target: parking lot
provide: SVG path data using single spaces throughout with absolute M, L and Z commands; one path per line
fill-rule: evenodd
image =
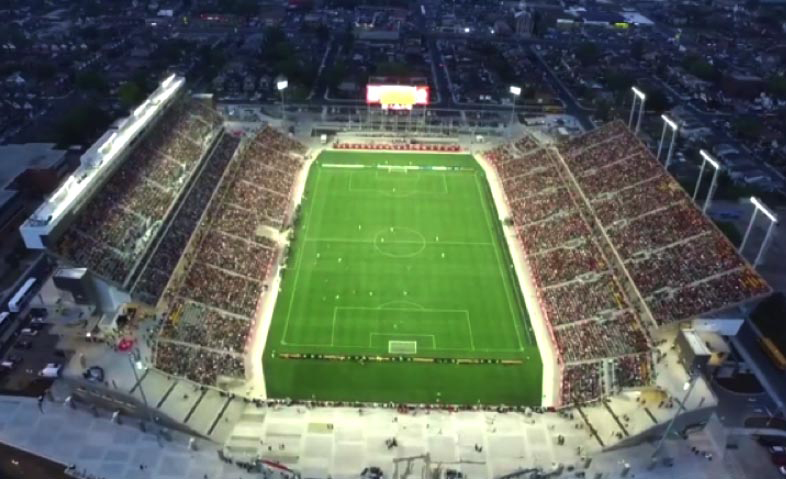
M 44 322 L 34 322 L 28 314 L 21 321 L 17 330 L 0 350 L 3 354 L 0 363 L 0 393 L 30 396 L 38 396 L 44 393 L 53 382 L 52 378 L 41 377 L 39 373 L 50 363 L 64 364 L 65 360 L 64 354 L 57 350 L 58 337 L 49 333 L 51 325 Z

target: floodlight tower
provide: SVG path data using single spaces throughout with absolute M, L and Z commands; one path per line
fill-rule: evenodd
M 639 112 L 638 117 L 635 128 L 635 133 L 639 133 L 644 110 L 644 106 L 646 98 L 646 95 L 634 86 L 631 89 L 633 93 L 633 100 L 632 102 L 629 120 L 629 128 L 633 129 L 633 121 L 637 98 L 640 100 L 639 105 Z
M 281 98 L 281 106 L 282 122 L 282 126 L 285 122 L 286 115 L 285 110 L 284 90 L 288 88 L 288 80 L 283 75 L 279 75 L 276 80 L 276 87 L 280 94 Z
M 512 127 L 515 116 L 515 112 L 516 102 L 522 91 L 521 87 L 513 85 L 511 85 L 509 90 L 513 98 L 512 99 L 511 121 L 510 123 Z
M 672 134 L 670 143 L 666 159 L 664 165 L 667 170 L 670 164 L 678 129 L 678 125 L 672 120 L 665 115 L 661 115 L 661 117 L 664 122 L 662 133 L 658 149 L 657 159 L 660 160 L 660 157 L 667 129 L 669 126 L 672 130 Z
M 762 261 L 770 242 L 774 227 L 778 222 L 777 216 L 765 205 L 756 197 L 751 197 L 750 201 L 755 206 L 744 236 L 738 251 L 742 254 L 749 238 L 758 212 L 762 212 L 770 221 L 770 224 L 753 263 L 755 269 Z
M 702 209 L 702 211 L 706 213 L 717 186 L 717 179 L 720 168 L 720 164 L 705 151 L 701 148 L 700 153 L 703 159 L 693 195 L 694 202 L 696 200 L 702 179 L 706 164 L 709 163 L 714 168 L 714 172 L 712 178 L 709 190 L 705 199 Z

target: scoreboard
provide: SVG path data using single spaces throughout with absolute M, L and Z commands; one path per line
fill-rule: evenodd
M 366 101 L 368 105 L 380 105 L 383 109 L 400 110 L 411 110 L 414 105 L 428 105 L 429 101 L 429 86 L 423 86 L 397 85 L 367 84 Z

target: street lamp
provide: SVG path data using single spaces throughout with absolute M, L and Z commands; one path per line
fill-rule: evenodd
M 141 358 L 141 354 L 138 348 L 134 348 L 127 356 L 132 371 L 135 379 L 135 383 L 138 387 L 143 403 L 144 407 L 148 414 L 151 425 L 155 430 L 157 441 L 161 447 L 161 443 L 160 431 L 157 425 L 152 410 L 148 402 L 138 371 L 144 371 L 146 368 Z
M 512 129 L 514 121 L 515 115 L 515 108 L 517 99 L 520 95 L 522 91 L 521 87 L 513 85 L 511 85 L 509 89 L 510 92 L 513 97 L 510 124 Z
M 285 112 L 284 91 L 288 86 L 288 81 L 284 76 L 279 76 L 276 80 L 276 87 L 280 94 L 281 99 L 282 126 L 285 121 Z
M 738 251 L 743 254 L 744 248 L 748 240 L 758 212 L 762 212 L 770 221 L 770 224 L 753 263 L 753 267 L 756 268 L 760 263 L 769 245 L 774 227 L 778 222 L 777 216 L 765 205 L 756 197 L 751 197 L 750 201 L 755 206 L 741 244 Z
M 711 201 L 711 199 L 714 194 L 717 184 L 717 179 L 720 168 L 720 164 L 705 151 L 702 148 L 699 152 L 703 159 L 693 195 L 693 199 L 696 200 L 705 167 L 707 163 L 714 167 L 714 171 L 709 189 L 702 208 L 702 211 L 706 213 Z
M 660 141 L 658 150 L 657 159 L 660 160 L 660 157 L 663 146 L 664 141 L 667 127 L 671 127 L 672 131 L 672 135 L 666 159 L 664 166 L 667 170 L 669 167 L 677 134 L 678 126 L 674 121 L 670 119 L 665 115 L 661 115 L 661 117 L 664 122 L 664 124 Z
M 631 107 L 629 121 L 629 128 L 633 129 L 633 120 L 637 97 L 640 101 L 638 117 L 635 128 L 635 133 L 639 132 L 643 115 L 644 109 L 644 104 L 646 99 L 646 95 L 641 91 L 635 87 L 630 87 L 634 95 Z
M 682 388 L 685 393 L 681 402 L 679 402 L 677 410 L 669 422 L 664 432 L 656 446 L 651 456 L 651 461 L 654 463 L 657 459 L 665 440 L 671 432 L 678 416 L 685 410 L 687 410 L 687 402 L 692 392 L 700 377 L 700 371 L 690 371 L 688 380 L 684 383 Z

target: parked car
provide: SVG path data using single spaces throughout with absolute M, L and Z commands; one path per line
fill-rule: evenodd
M 59 377 L 62 370 L 62 364 L 56 363 L 49 363 L 37 374 L 40 376 L 50 378 L 54 378 Z
M 20 332 L 20 334 L 28 336 L 36 336 L 38 333 L 38 331 L 34 329 L 30 328 L 23 328 Z
M 14 344 L 14 348 L 28 350 L 32 348 L 32 343 L 33 342 L 28 339 L 23 339 L 18 341 Z

